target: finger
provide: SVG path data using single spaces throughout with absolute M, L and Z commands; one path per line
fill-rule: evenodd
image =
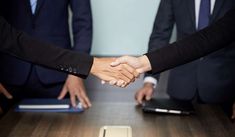
M 64 98 L 68 91 L 66 87 L 67 86 L 63 86 L 62 91 L 61 91 L 59 96 L 58 99 L 60 100 Z
M 101 82 L 102 86 L 103 85 L 106 83 L 103 79 Z
M 8 99 L 12 99 L 13 97 L 1 84 L 1 87 L 2 91 L 1 91 L 4 96 Z
M 112 80 L 108 83 L 111 85 L 115 85 L 117 82 L 117 80 Z
M 4 95 L 4 97 L 5 95 L 7 99 L 12 99 L 14 97 L 8 92 L 3 90 L 2 92 Z
M 120 57 L 115 60 L 115 61 L 110 64 L 110 65 L 114 67 L 119 65 L 122 64 L 126 63 L 126 58 L 125 60 L 126 56 L 122 56 L 124 57 Z
M 80 95 L 76 95 L 81 104 L 82 104 L 83 108 L 87 109 L 85 108 L 87 108 L 87 105 L 85 101 L 83 96 Z
M 123 65 L 128 72 L 132 74 L 133 78 L 132 79 L 132 83 L 135 79 L 135 78 L 139 77 L 139 73 L 132 67 L 126 64 L 123 64 Z
M 145 95 L 145 98 L 147 101 L 151 99 L 153 94 L 153 90 L 148 90 Z
M 131 73 L 126 70 L 122 68 L 118 68 L 119 70 L 119 72 L 117 72 L 117 79 L 124 81 L 122 82 L 131 83 L 129 82 L 133 81 L 134 77 Z
M 127 82 L 125 83 L 130 83 L 131 81 L 130 77 L 129 79 L 124 73 L 126 73 L 122 71 L 121 74 L 117 74 L 116 78 L 120 80 L 119 82 L 123 81 L 122 82 L 122 83 Z M 118 72 L 117 71 L 117 73 L 118 73 Z M 119 71 L 119 73 L 120 73 L 120 72 Z M 121 85 L 122 85 L 122 84 L 121 83 Z
M 118 80 L 116 84 L 117 86 L 121 87 L 124 83 L 124 81 L 122 80 Z
M 87 103 L 88 107 L 91 107 L 92 105 L 88 97 L 86 95 L 84 98 Z
M 84 94 L 82 93 L 85 92 L 80 90 L 76 92 L 75 93 L 75 94 L 77 98 L 80 102 L 82 104 L 83 108 L 87 108 L 88 107 L 87 103 L 84 98 Z
M 85 92 L 84 90 L 82 93 L 83 98 L 85 102 L 88 107 L 91 107 L 92 105 L 86 93 Z
M 141 74 L 145 72 L 143 68 L 138 68 L 140 69 L 136 69 L 137 72 Z
M 138 92 L 137 97 L 136 95 L 137 102 L 138 104 L 142 104 L 143 99 L 145 95 L 144 92 Z
M 70 92 L 70 100 L 73 107 L 76 107 L 76 99 L 75 94 Z
M 128 83 L 124 82 L 121 87 L 124 88 L 128 85 Z
M 138 78 L 140 74 L 136 71 L 136 69 L 126 64 L 123 64 L 126 69 L 133 75 L 134 75 L 135 78 Z
M 133 69 L 129 67 L 126 65 L 127 66 L 123 65 L 122 65 L 120 69 L 119 67 L 119 69 L 123 75 L 124 75 L 129 79 L 130 79 L 131 82 L 134 78 L 135 80 L 135 77 L 133 73 L 135 72 L 132 71 Z M 128 70 L 129 69 L 131 70 Z

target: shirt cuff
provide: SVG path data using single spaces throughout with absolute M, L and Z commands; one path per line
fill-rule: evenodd
M 152 83 L 154 88 L 156 88 L 158 82 L 157 79 L 156 79 L 153 77 L 148 76 L 144 78 L 144 83 Z

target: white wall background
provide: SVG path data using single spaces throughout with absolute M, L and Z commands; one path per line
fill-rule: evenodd
M 128 55 L 140 55 L 146 52 L 147 50 L 149 37 L 151 33 L 154 21 L 159 4 L 160 0 L 91 0 L 92 11 L 93 17 L 93 29 L 94 27 L 93 39 L 92 54 L 95 55 L 105 56 Z

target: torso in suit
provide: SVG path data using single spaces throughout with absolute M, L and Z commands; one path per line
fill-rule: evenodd
M 35 14 L 32 14 L 30 0 L 20 0 L 22 1 L 14 0 L 7 0 L 7 13 L 5 16 L 9 22 L 14 27 L 20 30 L 24 31 L 34 37 L 43 41 L 49 42 L 60 47 L 67 49 L 72 49 L 81 52 L 90 53 L 92 34 L 92 25 L 90 4 L 90 0 L 37 0 L 37 4 Z M 4 83 L 15 85 L 20 85 L 25 84 L 33 66 L 40 81 L 44 84 L 52 84 L 62 82 L 66 80 L 67 74 L 59 72 L 42 67 L 31 64 L 12 57 L 6 56 L 5 55 L 0 57 L 0 63 L 5 65 L 0 68 L 1 78 Z M 73 14 L 72 27 L 74 43 L 74 47 L 71 48 L 70 36 L 69 32 L 68 19 L 68 7 L 70 6 Z
M 167 91 L 170 96 L 177 99 L 186 100 L 192 100 L 197 94 L 203 102 L 212 103 L 218 103 L 230 100 L 234 98 L 235 94 L 235 64 L 233 63 L 235 60 L 235 48 L 229 48 L 223 49 L 193 62 L 177 67 L 171 70 L 169 77 Z M 190 0 L 186 1 L 182 0 L 163 0 L 160 5 L 158 13 L 156 19 L 153 32 L 150 39 L 149 47 L 149 51 L 151 51 L 166 45 L 169 41 L 172 30 L 174 23 L 176 23 L 177 33 L 177 40 L 179 40 L 195 32 L 196 32 L 195 15 L 195 9 L 194 0 Z M 213 13 L 210 18 L 210 22 L 212 23 L 220 18 L 230 9 L 235 6 L 235 1 L 231 0 L 216 0 L 214 8 Z
M 44 66 L 49 68 L 79 76 L 79 77 L 84 78 L 86 78 L 90 72 L 93 62 L 93 57 L 87 54 L 83 53 L 79 53 L 61 48 L 57 47 L 54 45 L 43 42 L 36 40 L 22 32 L 16 30 L 10 25 L 0 16 L 0 54 L 1 54 L 5 53 L 23 60 Z M 40 56 L 43 54 L 45 56 Z

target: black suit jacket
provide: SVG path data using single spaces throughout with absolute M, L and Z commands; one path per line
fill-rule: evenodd
M 44 43 L 33 39 L 25 34 L 21 32 L 17 31 L 13 28 L 1 17 L 0 18 L 0 52 L 9 54 L 18 58 L 24 60 L 37 64 L 53 69 L 58 69 L 56 70 L 79 76 L 83 78 L 87 78 L 86 77 L 89 73 L 93 62 L 93 58 L 87 54 L 73 52 L 69 50 L 63 49 L 50 44 Z M 5 64 L 0 64 L 3 65 Z
M 231 48 L 226 48 L 204 57 L 199 60 L 194 61 L 190 63 L 177 67 L 171 70 L 168 81 L 167 91 L 170 96 L 174 98 L 186 100 L 190 100 L 196 95 L 197 91 L 201 99 L 206 102 L 210 103 L 223 102 L 230 99 L 235 96 L 235 70 L 235 64 L 230 63 L 235 61 L 235 47 Z M 155 50 L 167 45 L 171 36 L 173 25 L 176 24 L 177 32 L 177 41 L 197 31 L 196 27 L 195 14 L 195 0 L 189 0 L 186 1 L 182 0 L 162 0 L 160 4 L 158 12 L 156 17 L 152 34 L 150 38 L 149 45 L 149 52 Z M 210 23 L 214 22 L 223 16 L 230 9 L 235 5 L 235 0 L 216 0 L 212 16 L 210 18 Z M 159 80 L 159 73 L 155 77 Z
M 179 65 L 184 64 L 211 53 L 223 48 L 233 48 L 235 43 L 235 10 L 234 8 L 228 12 L 225 16 L 215 23 L 208 27 L 179 41 L 162 48 L 146 54 L 149 59 L 150 62 L 152 67 L 152 72 L 150 73 L 156 73 L 175 67 Z M 234 65 L 235 63 L 234 61 L 229 61 L 230 65 Z M 235 78 L 234 73 L 228 72 L 227 76 L 231 75 L 232 74 Z M 226 56 L 235 56 L 234 54 L 226 54 Z M 222 78 L 226 80 L 227 79 L 226 75 L 225 77 L 221 76 L 221 80 Z M 232 44 L 234 44 L 232 46 L 228 46 Z M 230 98 L 234 98 L 234 95 L 233 97 Z M 205 79 L 207 79 L 206 76 Z M 233 72 L 235 71 L 234 69 Z M 185 85 L 187 84 L 186 82 Z
M 56 46 L 66 49 L 70 49 L 78 52 L 89 53 L 91 48 L 92 32 L 92 24 L 90 4 L 90 0 L 37 0 L 35 14 L 32 14 L 30 0 L 0 0 L 3 1 L 2 7 L 5 11 L 3 12 L 6 20 L 15 28 L 24 32 L 34 37 L 39 40 L 51 43 Z M 34 67 L 38 77 L 43 84 L 53 84 L 63 82 L 66 80 L 67 76 L 66 74 L 56 71 L 39 66 L 17 59 L 13 57 L 1 55 L 0 60 L 4 65 L 0 70 L 0 74 L 4 82 L 11 85 L 22 85 L 28 80 L 30 72 L 32 67 Z M 74 45 L 72 48 L 70 38 L 68 18 L 69 15 L 68 10 L 71 6 L 72 18 L 72 22 L 71 20 L 72 27 L 73 41 Z

